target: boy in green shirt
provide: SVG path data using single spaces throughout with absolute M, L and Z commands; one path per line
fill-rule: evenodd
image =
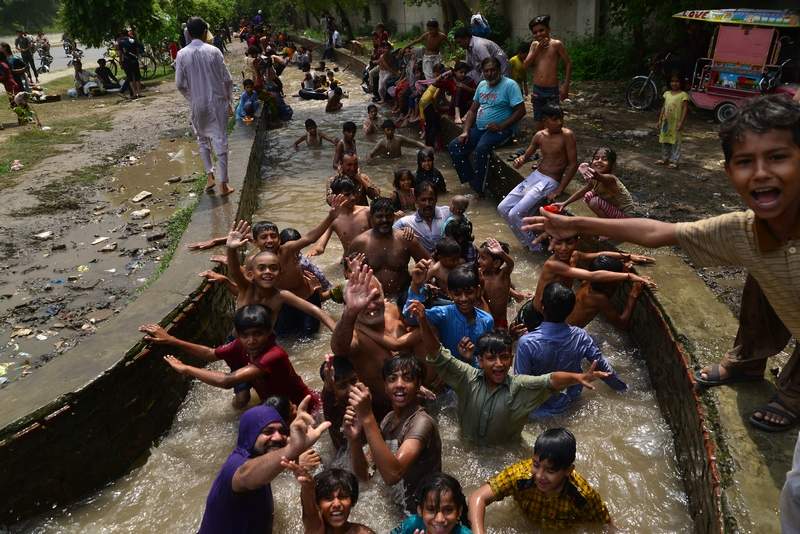
M 424 305 L 416 301 L 409 305 L 410 312 L 418 319 L 422 334 L 422 346 L 428 356 L 426 361 L 434 367 L 440 378 L 454 390 L 458 397 L 458 411 L 462 434 L 466 439 L 486 445 L 503 444 L 520 439 L 522 428 L 528 420 L 529 413 L 545 401 L 554 392 L 578 383 L 594 390 L 591 382 L 598 378 L 607 378 L 609 373 L 597 371 L 595 362 L 586 373 L 553 372 L 542 376 L 508 375 L 512 361 L 512 339 L 505 330 L 495 330 L 480 337 L 475 346 L 465 337 L 458 347 L 465 362 L 453 356 L 449 350 L 442 348 L 425 316 Z M 478 369 L 466 362 L 472 361 L 472 351 L 477 351 Z

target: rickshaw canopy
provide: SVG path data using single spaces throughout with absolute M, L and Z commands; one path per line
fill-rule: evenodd
M 687 10 L 674 14 L 672 18 L 678 18 L 696 21 L 720 24 L 733 24 L 787 28 L 795 28 L 800 27 L 800 12 L 792 10 L 770 10 L 748 9 L 718 9 L 716 10 Z

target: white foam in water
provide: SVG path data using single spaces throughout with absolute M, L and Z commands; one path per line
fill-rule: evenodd
M 528 423 L 524 432 L 525 445 L 514 449 L 465 447 L 460 439 L 454 410 L 450 407 L 437 414 L 442 439 L 444 469 L 461 481 L 469 492 L 505 466 L 529 455 L 536 435 L 549 426 L 566 426 L 575 433 L 579 445 L 576 467 L 605 498 L 615 523 L 623 532 L 670 533 L 691 531 L 686 497 L 676 462 L 671 433 L 662 417 L 644 365 L 627 338 L 597 320 L 588 329 L 630 390 L 620 395 L 598 381 L 596 391 L 585 391 L 579 405 L 567 415 L 540 423 Z M 177 416 L 171 431 L 152 451 L 146 462 L 82 503 L 55 512 L 21 527 L 36 532 L 194 532 L 199 526 L 207 493 L 217 472 L 236 442 L 238 413 L 229 405 L 233 393 L 200 384 L 193 387 Z M 365 140 L 360 129 L 368 102 L 352 74 L 339 73 L 351 94 L 340 113 L 324 114 L 324 102 L 287 100 L 294 108 L 294 119 L 284 128 L 271 132 L 269 157 L 259 211 L 252 220 L 269 219 L 282 228 L 290 226 L 304 232 L 316 225 L 328 210 L 324 200 L 326 178 L 332 174 L 332 146 L 326 143 L 323 149 L 294 151 L 291 143 L 304 132 L 304 119 L 313 117 L 323 132 L 341 137 L 341 123 L 351 119 L 359 128 L 356 144 L 363 159 L 377 139 Z M 468 214 L 474 226 L 476 245 L 491 236 L 510 243 L 516 263 L 513 279 L 517 288 L 533 290 L 540 262 L 522 250 L 495 211 L 496 202 L 472 199 Z M 351 517 L 382 533 L 395 527 L 402 515 L 390 502 L 379 481 L 361 486 L 361 497 Z M 286 472 L 273 483 L 276 516 L 275 533 L 302 533 L 298 486 Z M 314 389 L 322 387 L 317 371 L 324 355 L 329 351 L 329 332 L 323 331 L 315 340 L 284 342 L 297 371 Z M 525 521 L 511 499 L 489 506 L 486 522 L 492 531 L 506 534 L 536 531 Z M 402 160 L 361 166 L 387 194 L 391 191 L 392 172 L 400 167 L 416 168 L 415 151 L 407 149 Z M 313 258 L 335 284 L 342 277 L 338 262 L 343 250 L 334 236 L 323 257 Z M 459 185 L 446 153 L 438 153 L 436 165 L 445 175 L 452 194 L 468 192 Z M 285 88 L 298 87 L 300 78 L 293 67 L 283 74 Z M 317 446 L 326 461 L 333 453 L 327 435 Z M 326 303 L 325 308 L 336 317 L 340 314 L 340 305 Z M 570 532 L 600 532 L 599 527 Z M 446 204 L 448 195 L 439 201 Z

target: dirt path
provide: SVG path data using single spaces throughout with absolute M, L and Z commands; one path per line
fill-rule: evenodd
M 42 124 L 51 126 L 49 133 L 10 127 L 0 133 L 0 147 L 18 147 L 20 160 L 27 156 L 33 163 L 20 172 L 0 172 L 0 188 L 4 197 L 0 210 L 0 385 L 23 375 L 72 346 L 130 301 L 158 269 L 189 210 L 176 211 L 193 203 L 204 182 L 196 147 L 191 135 L 188 108 L 171 78 L 148 87 L 143 98 L 131 102 L 116 95 L 36 105 Z M 239 43 L 234 43 L 226 59 L 236 81 L 242 64 L 243 52 Z M 145 189 L 152 195 L 136 203 L 132 198 Z

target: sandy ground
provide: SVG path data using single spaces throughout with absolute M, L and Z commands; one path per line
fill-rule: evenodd
M 122 308 L 155 272 L 164 250 L 168 247 L 167 222 L 172 212 L 188 203 L 197 192 L 202 170 L 190 129 L 188 107 L 170 77 L 148 86 L 144 97 L 133 102 L 114 94 L 33 106 L 44 125 L 52 124 L 56 135 L 63 127 L 64 140 L 54 136 L 51 156 L 21 171 L 0 176 L 3 198 L 0 215 L 0 384 L 24 375 L 93 332 L 97 324 Z M 2 109 L 0 118 L 8 127 L 0 133 L 0 145 L 24 129 L 14 126 L 10 111 Z M 227 61 L 236 81 L 243 57 L 240 43 L 234 43 Z M 139 203 L 131 198 L 144 189 L 153 194 Z M 132 212 L 149 208 L 150 215 L 138 220 Z

